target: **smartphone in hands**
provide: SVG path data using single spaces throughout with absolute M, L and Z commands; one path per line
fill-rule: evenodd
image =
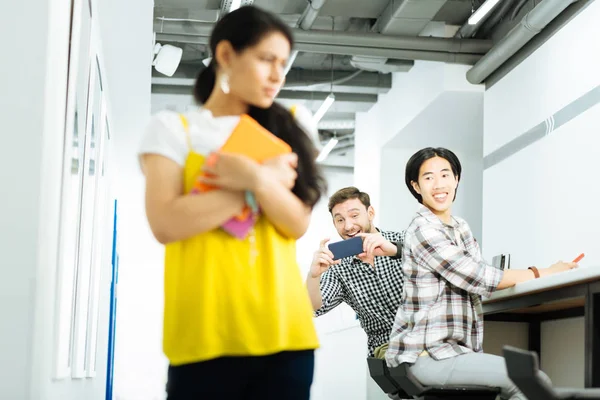
M 334 256 L 334 260 L 338 260 L 344 258 L 354 256 L 363 253 L 363 243 L 361 237 L 355 237 L 349 239 L 329 244 L 328 247 Z

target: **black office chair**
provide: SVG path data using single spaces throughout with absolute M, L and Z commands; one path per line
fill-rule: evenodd
M 460 386 L 450 386 L 436 387 L 424 386 L 414 377 L 406 363 L 389 370 L 384 360 L 369 357 L 367 361 L 371 377 L 386 394 L 392 395 L 394 399 L 442 400 L 460 399 L 477 400 L 495 400 L 497 396 L 500 392 L 499 388 L 472 386 L 464 387 Z
M 509 346 L 504 346 L 503 353 L 505 359 L 509 377 L 513 382 L 529 400 L 566 400 L 591 399 L 600 400 L 600 389 L 576 389 L 554 388 L 546 382 L 540 378 L 539 373 L 538 358 L 536 353 L 523 350 Z

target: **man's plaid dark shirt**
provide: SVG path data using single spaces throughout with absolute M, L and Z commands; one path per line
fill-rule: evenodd
M 403 278 L 400 258 L 388 257 L 375 257 L 375 268 L 369 264 L 364 263 L 356 257 L 348 257 L 341 260 L 340 264 L 334 265 L 321 275 L 320 286 L 322 301 L 322 307 L 315 312 L 315 316 L 320 316 L 330 311 L 343 302 L 347 303 L 356 313 L 361 325 L 368 337 L 368 354 L 372 357 L 376 347 L 388 342 L 394 319 L 402 298 L 403 284 Z M 401 247 L 404 240 L 404 232 L 398 232 L 380 231 L 383 237 Z

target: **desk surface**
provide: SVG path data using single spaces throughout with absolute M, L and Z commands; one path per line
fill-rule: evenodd
M 506 299 L 548 290 L 560 287 L 564 287 L 586 282 L 600 280 L 600 266 L 586 266 L 537 279 L 533 279 L 516 285 L 512 287 L 494 292 L 492 296 L 483 300 L 484 304 Z

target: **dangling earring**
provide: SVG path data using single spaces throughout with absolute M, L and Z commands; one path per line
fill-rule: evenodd
M 220 81 L 220 85 L 221 89 L 225 94 L 229 94 L 230 90 L 229 82 L 229 78 L 227 74 L 225 73 L 224 72 L 221 76 Z

